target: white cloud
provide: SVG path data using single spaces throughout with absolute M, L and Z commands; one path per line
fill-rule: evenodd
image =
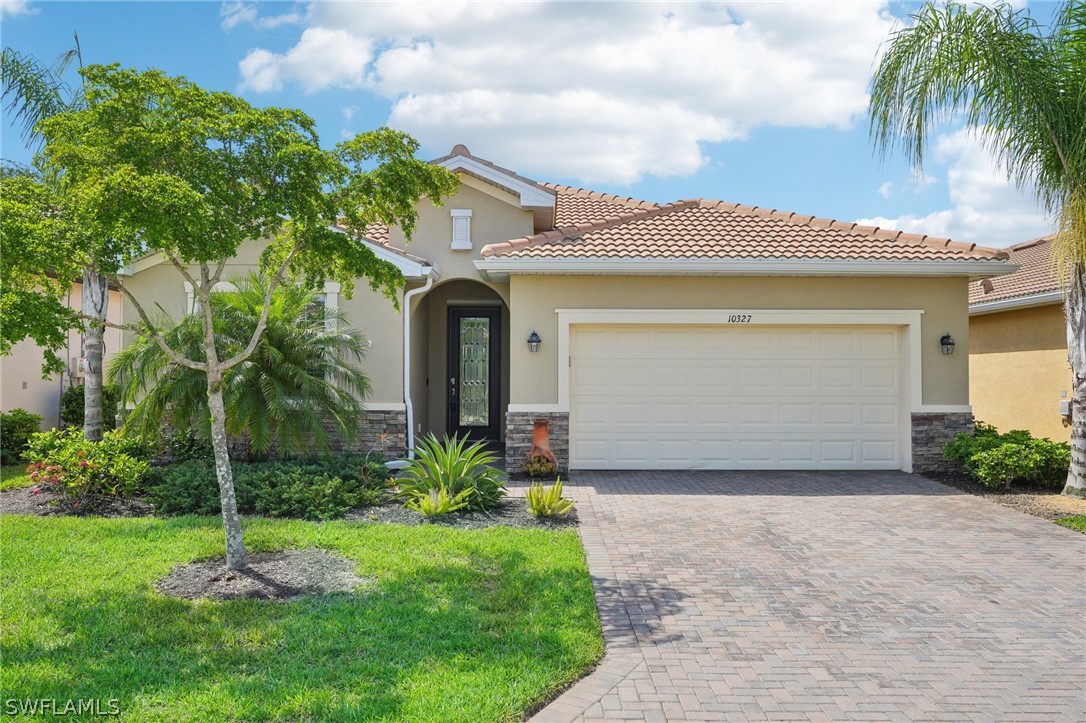
M 29 15 L 38 13 L 36 8 L 30 7 L 30 0 L 0 0 L 0 17 L 12 17 L 22 15 Z
M 893 192 L 893 188 L 894 184 L 890 181 L 885 181 L 877 190 L 878 195 L 885 199 L 889 199 Z
M 242 87 L 265 92 L 296 82 L 308 92 L 340 88 L 366 90 L 392 100 L 391 123 L 436 148 L 463 142 L 482 156 L 515 159 L 535 172 L 579 173 L 584 181 L 632 183 L 645 174 L 690 174 L 707 162 L 703 144 L 741 138 L 755 126 L 847 127 L 866 111 L 867 83 L 878 46 L 893 24 L 884 4 L 795 2 L 786 4 L 728 3 L 444 3 L 313 3 L 307 12 L 307 27 L 295 46 L 282 54 L 256 49 L 240 63 Z
M 1026 193 L 1018 190 L 1008 178 L 1005 169 L 994 161 L 976 136 L 967 129 L 939 137 L 934 148 L 934 161 L 949 164 L 946 179 L 952 208 L 940 210 L 926 215 L 908 214 L 893 218 L 878 217 L 857 220 L 860 224 L 882 227 L 998 247 L 1004 247 L 1051 232 L 1050 223 L 1033 198 Z
M 240 24 L 245 23 L 264 29 L 272 29 L 288 25 L 300 24 L 304 19 L 303 13 L 296 8 L 289 12 L 277 15 L 260 17 L 258 11 L 256 3 L 243 0 L 229 0 L 221 4 L 220 13 L 222 20 L 221 25 L 223 29 L 230 30 Z

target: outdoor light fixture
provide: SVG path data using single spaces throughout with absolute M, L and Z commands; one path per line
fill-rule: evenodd
M 542 339 L 534 329 L 527 339 L 527 342 L 530 352 L 538 352 Z
M 948 332 L 940 338 L 940 343 L 943 354 L 948 355 L 954 354 L 955 342 L 950 333 Z

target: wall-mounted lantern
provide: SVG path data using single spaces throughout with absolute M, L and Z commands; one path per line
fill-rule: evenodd
M 542 339 L 534 329 L 527 339 L 527 342 L 530 352 L 538 352 Z
M 948 332 L 941 337 L 940 342 L 943 354 L 948 355 L 954 354 L 955 342 L 950 333 Z

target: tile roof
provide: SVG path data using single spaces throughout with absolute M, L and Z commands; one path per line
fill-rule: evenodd
M 569 204 L 583 203 L 586 208 L 579 218 L 599 213 L 611 213 L 603 220 L 586 220 L 571 226 L 487 246 L 481 251 L 485 258 L 583 258 L 856 260 L 889 261 L 956 261 L 1006 259 L 1006 254 L 996 249 L 925 236 L 749 206 L 698 199 L 659 205 L 615 200 L 607 201 L 597 193 L 599 205 L 588 208 L 589 203 L 578 199 Z
M 388 225 L 376 222 L 366 226 L 363 236 L 364 239 L 372 242 L 384 248 L 393 253 L 415 262 L 425 265 L 430 265 L 430 260 L 412 254 L 389 243 L 390 238 Z M 335 227 L 336 229 L 345 233 L 349 233 L 347 229 L 337 223 Z
M 643 209 L 660 208 L 657 204 L 644 201 L 555 184 L 545 183 L 544 187 L 554 190 L 557 194 L 556 203 L 555 228 L 565 228 L 592 221 L 602 221 L 610 217 L 635 209 Z
M 971 305 L 1034 295 L 1049 292 L 1058 291 L 1060 287 L 1051 253 L 1054 237 L 1049 235 L 1007 248 L 1010 262 L 1022 266 L 1019 270 L 1007 275 L 972 283 L 969 288 L 969 301 Z

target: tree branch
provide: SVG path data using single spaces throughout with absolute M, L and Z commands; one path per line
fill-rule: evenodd
M 267 290 L 263 307 L 257 326 L 246 348 L 234 357 L 219 365 L 220 369 L 224 371 L 248 359 L 255 350 L 266 326 L 274 292 L 295 256 L 301 249 L 302 245 L 299 243 L 294 246 L 281 264 L 272 278 Z
M 198 284 L 185 267 L 175 255 L 167 251 L 163 250 L 163 253 L 174 267 L 183 277 L 188 283 L 192 285 L 194 289 L 199 286 Z
M 116 275 L 110 275 L 110 279 L 133 305 L 144 324 L 142 335 L 149 337 L 164 351 L 171 360 L 182 366 L 199 371 L 207 371 L 207 364 L 194 361 L 182 356 L 172 349 L 165 341 L 138 300 L 124 285 Z

